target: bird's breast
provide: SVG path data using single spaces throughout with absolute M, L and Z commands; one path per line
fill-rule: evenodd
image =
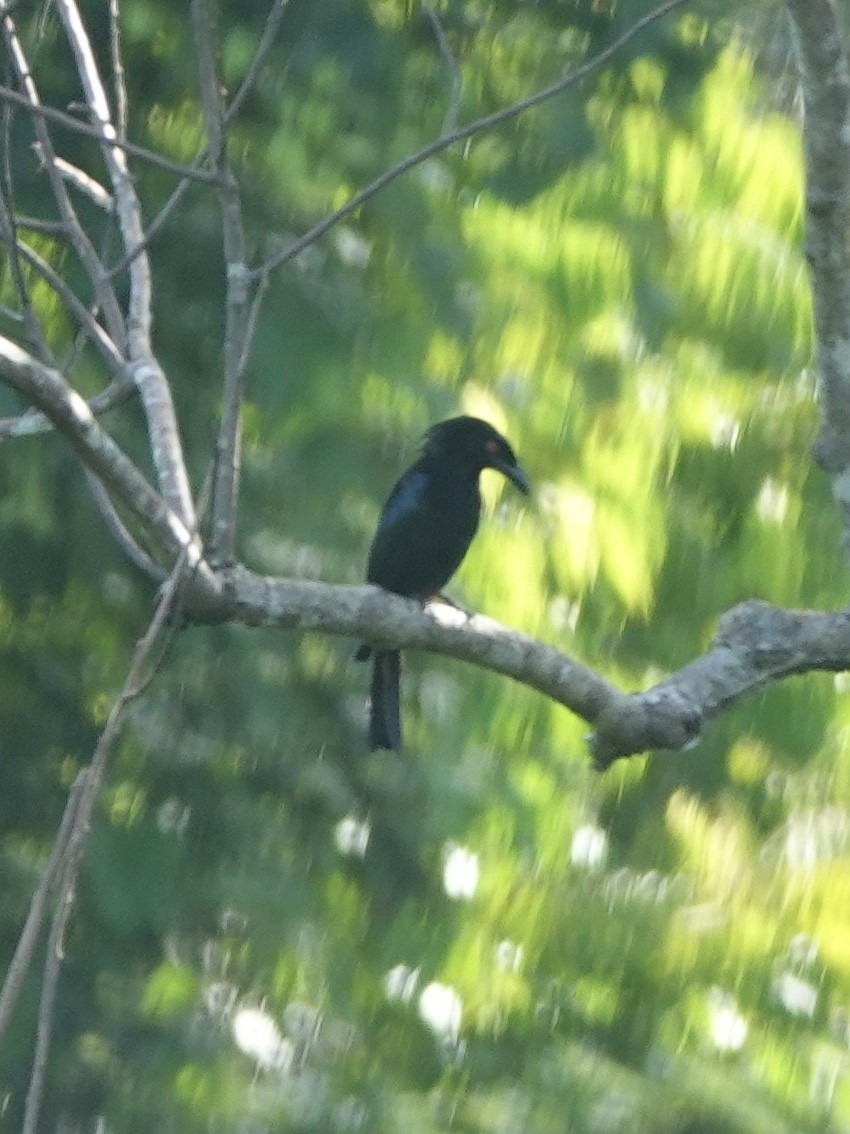
M 439 592 L 457 570 L 477 529 L 480 511 L 480 498 L 476 483 L 471 487 L 439 481 L 431 481 L 423 485 L 413 506 L 395 511 L 390 522 L 380 527 L 373 544 L 368 573 L 369 580 L 399 594 L 426 598 Z

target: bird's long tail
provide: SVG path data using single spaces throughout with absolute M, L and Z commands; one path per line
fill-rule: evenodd
M 374 658 L 371 688 L 370 719 L 370 744 L 372 749 L 381 748 L 399 750 L 401 746 L 400 702 L 400 651 L 376 651 Z

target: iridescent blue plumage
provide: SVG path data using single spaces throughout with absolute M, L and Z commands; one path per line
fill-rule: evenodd
M 479 474 L 487 466 L 499 470 L 525 493 L 529 485 L 507 440 L 487 423 L 472 417 L 456 417 L 433 426 L 426 435 L 420 460 L 397 481 L 382 511 L 369 556 L 366 580 L 398 594 L 427 600 L 437 594 L 457 570 L 477 529 L 480 512 Z M 381 651 L 375 654 L 372 683 L 370 737 L 372 747 L 397 748 L 401 747 L 399 703 L 399 651 Z M 371 651 L 364 645 L 357 656 L 366 657 Z

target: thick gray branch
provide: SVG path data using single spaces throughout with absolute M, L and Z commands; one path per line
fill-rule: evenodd
M 788 610 L 757 601 L 745 602 L 723 616 L 712 649 L 647 691 L 628 695 L 584 665 L 552 647 L 479 615 L 469 617 L 441 605 L 426 608 L 373 587 L 336 586 L 315 582 L 272 580 L 236 567 L 223 593 L 221 614 L 242 623 L 341 634 L 392 647 L 417 648 L 454 657 L 513 678 L 561 704 L 586 720 L 594 730 L 589 742 L 598 767 L 605 768 L 618 758 L 655 749 L 681 750 L 696 741 L 707 721 L 770 682 L 811 671 L 840 671 L 850 667 L 850 613 Z
M 514 678 L 556 700 L 587 720 L 595 721 L 605 709 L 626 698 L 615 686 L 586 666 L 551 647 L 481 615 L 469 616 L 442 603 L 423 608 L 418 602 L 393 595 L 373 586 L 353 586 L 267 578 L 237 566 L 228 575 L 224 613 L 242 624 L 336 633 L 366 640 L 379 646 L 418 648 L 468 661 Z
M 622 703 L 615 703 L 601 715 L 590 743 L 599 767 L 604 767 L 621 757 L 657 748 L 682 749 L 697 739 L 707 721 L 759 689 L 782 678 L 814 671 L 838 672 L 850 668 L 850 611 L 827 612 L 783 609 L 754 599 L 730 610 L 722 617 L 711 649 L 647 691 L 627 697 Z
M 795 32 L 805 112 L 806 216 L 806 251 L 811 275 L 816 339 L 816 355 L 821 411 L 821 428 L 815 447 L 815 457 L 832 479 L 833 492 L 843 515 L 845 549 L 850 553 L 850 78 L 837 8 L 833 0 L 789 0 L 788 6 Z

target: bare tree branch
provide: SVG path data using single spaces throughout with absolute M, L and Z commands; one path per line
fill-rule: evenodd
M 64 936 L 73 906 L 79 853 L 75 848 L 81 841 L 75 821 L 70 835 L 64 861 L 56 908 L 48 936 L 40 995 L 34 1055 L 25 1104 L 22 1128 L 22 1134 L 36 1134 L 42 1099 L 53 1026 L 55 1000 L 61 966 L 64 955 Z
M 191 7 L 202 103 L 209 142 L 210 158 L 223 183 L 219 196 L 222 219 L 223 247 L 226 275 L 225 339 L 224 344 L 224 388 L 221 419 L 216 446 L 214 482 L 211 513 L 210 560 L 213 566 L 229 565 L 234 559 L 236 514 L 241 462 L 241 414 L 244 391 L 245 364 L 248 354 L 247 339 L 250 321 L 250 279 L 246 262 L 245 238 L 239 190 L 228 161 L 226 131 L 216 63 L 217 39 L 213 15 L 206 0 L 192 0 Z
M 11 88 L 0 84 L 0 101 L 26 109 L 33 117 L 52 122 L 85 137 L 100 140 L 102 136 L 100 129 L 75 116 L 44 104 L 33 105 L 27 97 Z M 204 184 L 217 184 L 216 175 L 199 165 L 188 166 L 168 158 L 157 152 L 116 136 L 112 144 L 131 156 L 188 181 Z
M 289 0 L 273 0 L 262 34 L 253 58 L 241 83 L 223 115 L 223 124 L 225 128 L 233 122 L 238 115 L 245 101 L 257 84 L 260 74 L 279 31 L 281 21 Z
M 125 143 L 127 138 L 128 108 L 128 100 L 121 45 L 120 14 L 118 0 L 108 0 L 108 6 L 110 33 L 110 57 L 116 112 L 116 140 L 121 143 Z
M 40 411 L 31 409 L 13 418 L 0 419 L 0 443 L 11 438 L 36 435 L 51 431 L 54 427 L 50 419 Z M 129 377 L 124 380 L 113 381 L 99 394 L 84 402 L 87 407 L 94 416 L 101 415 L 115 408 L 135 393 L 135 385 Z
M 786 610 L 760 603 L 747 603 L 724 616 L 712 650 L 647 692 L 628 696 L 593 671 L 547 645 L 486 619 L 437 606 L 425 611 L 416 603 L 374 588 L 267 579 L 236 566 L 222 581 L 212 576 L 186 532 L 114 443 L 102 432 L 83 402 L 59 376 L 0 338 L 0 372 L 11 385 L 44 409 L 85 461 L 146 528 L 173 552 L 186 548 L 197 568 L 189 600 L 197 617 L 207 620 L 233 619 L 247 625 L 262 625 L 363 637 L 381 646 L 420 648 L 462 659 L 517 679 L 576 712 L 594 727 L 593 749 L 600 767 L 619 757 L 653 748 L 680 749 L 696 738 L 707 720 L 770 681 L 801 672 L 850 668 L 850 614 Z
M 274 0 L 268 16 L 260 42 L 247 72 L 234 97 L 224 112 L 223 123 L 225 129 L 233 123 L 246 99 L 253 89 L 276 37 L 288 0 Z M 143 242 L 134 253 L 128 254 L 111 269 L 110 277 L 122 272 L 143 249 L 149 246 L 191 186 L 193 181 L 187 176 L 176 188 L 146 229 Z M 190 171 L 200 170 L 209 159 L 209 150 L 206 146 L 199 154 L 191 166 Z M 217 182 L 217 175 L 211 173 L 209 177 Z
M 89 278 L 99 305 L 103 312 L 110 335 L 120 348 L 124 347 L 126 327 L 116 296 L 92 243 L 83 228 L 68 195 L 62 176 L 56 164 L 57 156 L 47 129 L 45 115 L 38 113 L 43 107 L 13 20 L 7 13 L 1 20 L 8 53 L 25 97 L 24 104 L 30 112 L 32 124 L 56 205 L 60 215 L 66 225 L 69 238 Z
M 99 208 L 108 214 L 113 211 L 113 199 L 101 184 L 80 168 L 56 156 L 54 160 L 55 167 L 67 183 L 83 195 L 87 197 Z M 43 162 L 47 161 L 43 158 Z
M 100 393 L 87 402 L 89 409 L 96 415 L 115 407 L 128 398 L 136 389 L 129 366 L 107 333 L 58 272 L 23 240 L 17 240 L 14 247 L 15 257 L 25 260 L 56 293 L 67 309 L 76 319 L 82 334 L 100 353 L 113 376 L 112 382 Z M 9 438 L 46 432 L 54 428 L 48 418 L 38 411 L 29 410 L 18 416 L 0 420 L 0 442 Z M 45 342 L 39 352 L 45 361 L 54 366 Z M 21 227 L 21 219 L 17 217 L 17 224 Z
M 795 33 L 805 111 L 806 213 L 806 250 L 811 276 L 816 336 L 816 356 L 821 412 L 821 429 L 815 445 L 815 458 L 831 478 L 833 492 L 843 517 L 845 551 L 850 555 L 850 242 L 850 76 L 837 8 L 831 0 L 789 0 L 788 7 Z
M 83 466 L 90 492 L 106 524 L 116 541 L 127 556 L 142 572 L 157 583 L 166 581 L 167 573 L 138 543 L 124 524 L 105 488 L 92 472 Z
M 33 304 L 22 267 L 17 243 L 19 222 L 15 207 L 15 190 L 11 156 L 11 136 L 12 114 L 10 107 L 4 105 L 2 118 L 3 138 L 2 195 L 0 202 L 0 237 L 7 248 L 10 273 L 16 291 L 25 329 L 29 343 L 36 349 L 41 359 L 48 364 L 55 363 L 47 338 Z
M 151 347 L 152 317 L 151 274 L 147 253 L 135 256 L 130 266 L 130 292 L 127 331 L 128 360 L 145 409 L 153 459 L 162 493 L 170 508 L 189 530 L 195 526 L 195 514 L 170 387 Z M 141 208 L 127 164 L 125 151 L 119 146 L 104 88 L 92 49 L 75 0 L 56 0 L 56 5 L 73 52 L 88 107 L 101 132 L 101 150 L 110 176 L 123 243 L 128 252 L 137 249 L 144 237 Z
M 220 179 L 219 199 L 222 214 L 223 246 L 226 271 L 226 311 L 224 357 L 224 391 L 220 426 L 217 440 L 211 514 L 209 558 L 214 567 L 232 564 L 235 553 L 236 521 L 241 461 L 241 417 L 246 373 L 257 319 L 268 280 L 268 273 L 261 273 L 255 282 L 253 303 L 251 299 L 251 277 L 247 270 L 245 237 L 239 189 L 228 159 L 226 131 L 254 86 L 276 36 L 288 0 L 274 0 L 255 54 L 247 73 L 231 104 L 225 109 L 219 94 L 220 85 L 216 67 L 217 41 L 213 16 L 206 0 L 193 0 L 192 9 L 202 103 L 209 141 L 209 157 Z
M 147 533 L 175 560 L 185 549 L 195 572 L 195 588 L 217 599 L 219 586 L 201 557 L 200 542 L 189 531 L 183 521 L 151 487 L 135 466 L 97 422 L 84 399 L 69 386 L 58 372 L 40 363 L 8 339 L 0 337 L 0 377 L 28 403 L 43 411 L 87 466 L 136 519 Z
M 16 211 L 15 218 L 17 227 L 23 230 L 36 232 L 48 235 L 65 237 L 67 233 L 66 227 L 63 221 L 38 218 Z
M 72 907 L 77 879 L 90 827 L 92 812 L 102 783 L 108 760 L 123 731 L 129 706 L 144 691 L 156 669 L 156 662 L 150 668 L 154 651 L 169 628 L 171 617 L 182 590 L 194 570 L 188 553 L 180 556 L 167 584 L 161 592 L 156 610 L 144 635 L 136 646 L 124 686 L 111 709 L 91 762 L 85 773 L 73 810 L 68 806 L 65 813 L 70 816 L 62 848 L 58 837 L 54 853 L 62 873 L 61 889 L 49 936 L 41 994 L 33 1067 L 26 1102 L 23 1128 L 24 1134 L 36 1133 L 52 1030 L 55 996 L 63 954 L 63 938 Z
M 186 548 L 197 568 L 188 601 L 197 617 L 204 620 L 232 619 L 248 625 L 263 625 L 363 637 L 382 646 L 419 648 L 456 657 L 517 679 L 578 713 L 597 730 L 592 744 L 598 763 L 604 767 L 615 758 L 653 748 L 681 749 L 698 735 L 705 721 L 770 681 L 811 670 L 836 670 L 850 667 L 850 614 L 790 611 L 758 603 L 743 604 L 724 617 L 713 649 L 649 691 L 629 696 L 589 669 L 551 647 L 486 619 L 439 607 L 423 612 L 418 604 L 373 588 L 266 579 L 237 566 L 222 579 L 213 576 L 184 527 L 92 417 L 83 400 L 57 374 L 0 338 L 0 375 L 46 412 L 91 469 L 144 526 L 174 555 Z
M 835 672 L 850 668 L 850 611 L 828 612 L 790 610 L 755 601 L 744 603 L 724 615 L 710 650 L 644 693 L 627 694 L 589 668 L 552 647 L 481 616 L 469 616 L 441 605 L 426 607 L 371 587 L 336 586 L 316 582 L 273 580 L 236 568 L 222 597 L 222 612 L 244 624 L 317 631 L 364 638 L 380 647 L 417 648 L 457 658 L 514 678 L 570 709 L 594 727 L 590 742 L 597 765 L 602 769 L 618 758 L 655 749 L 681 750 L 696 741 L 707 721 L 767 684 L 788 676 L 815 671 Z
M 13 208 L 6 203 L 11 197 L 11 181 L 7 164 L 4 189 L 0 197 L 0 238 L 7 249 L 9 269 L 17 296 L 28 340 L 45 363 L 55 365 L 55 360 L 31 300 L 29 289 L 26 283 L 19 253 L 16 219 Z
M 26 920 L 22 930 L 0 994 L 0 1042 L 8 1028 L 19 994 L 33 957 L 47 912 L 48 904 L 56 889 L 65 859 L 69 839 L 77 812 L 84 779 L 87 773 L 83 771 L 79 774 L 71 787 L 51 854 L 39 884 L 32 898 Z
M 451 79 L 451 91 L 449 104 L 443 123 L 441 134 L 447 134 L 456 128 L 462 90 L 462 74 L 444 29 L 437 13 L 431 4 L 423 0 L 422 9 L 431 25 L 440 51 L 446 63 Z
M 74 292 L 64 279 L 43 257 L 24 241 L 18 239 L 17 252 L 55 292 L 86 336 L 87 340 L 96 348 L 111 372 L 117 379 L 122 380 L 128 377 L 129 371 L 126 363 L 118 348 L 107 332 L 99 324 L 90 311 Z

